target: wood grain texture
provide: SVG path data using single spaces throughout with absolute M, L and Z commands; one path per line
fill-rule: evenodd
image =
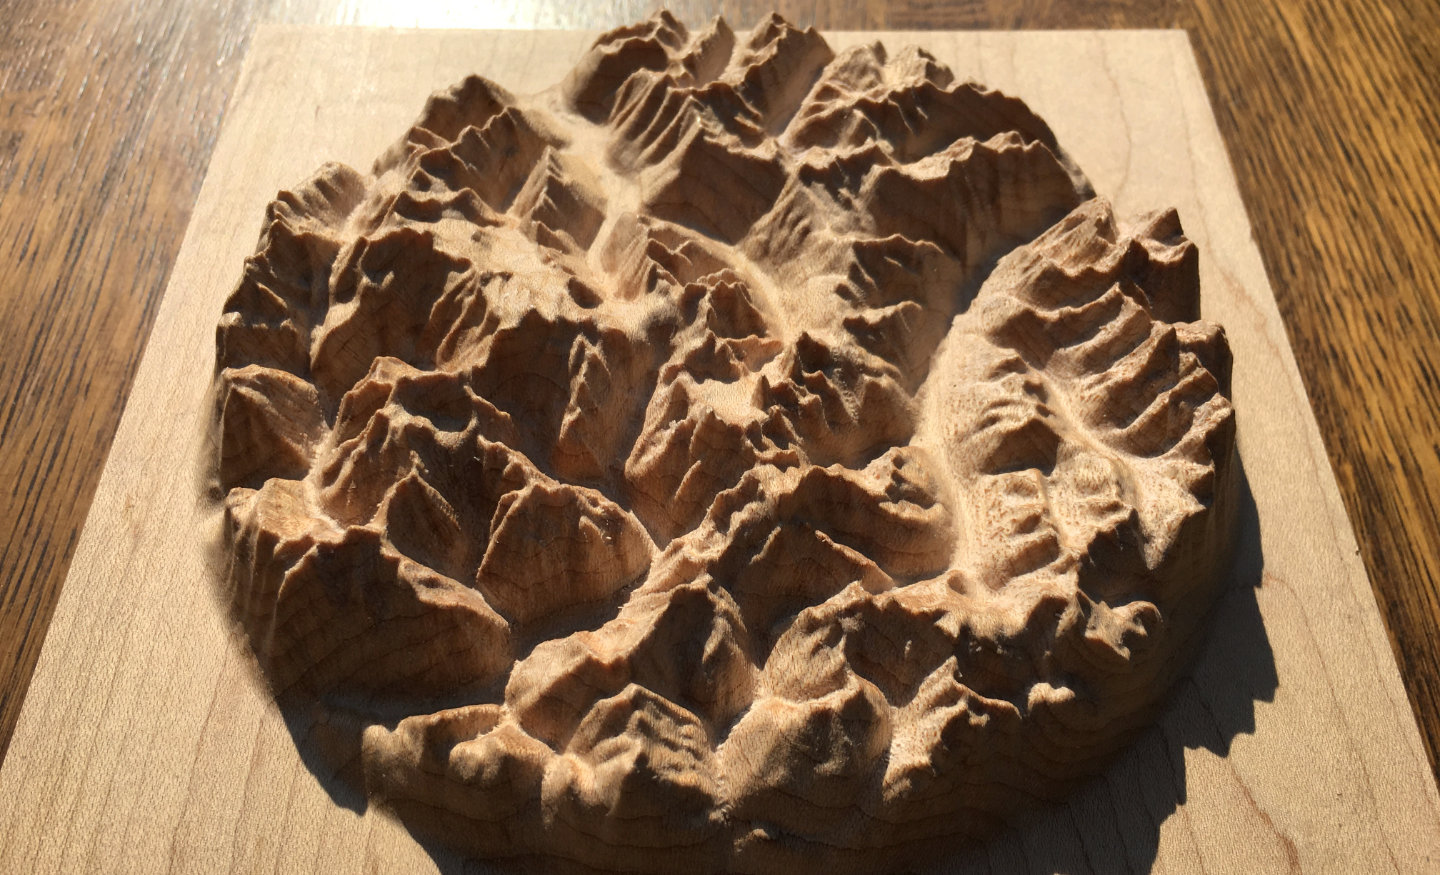
M 282 717 L 259 686 L 215 603 L 201 543 L 173 534 L 197 530 L 196 457 L 201 454 L 215 319 L 235 275 L 216 265 L 237 264 L 253 245 L 264 203 L 330 157 L 363 165 L 408 122 L 428 91 L 475 68 L 512 71 L 506 84 L 532 88 L 555 80 L 584 43 L 556 34 L 491 35 L 282 30 L 262 32 L 181 251 L 61 602 L 10 753 L 0 770 L 0 869 L 23 871 L 151 871 L 166 863 L 184 871 L 463 869 L 459 861 L 423 850 L 388 818 L 357 814 L 325 758 L 326 734 Z M 1440 857 L 1440 804 L 1321 443 L 1193 61 L 1180 34 L 931 35 L 924 41 L 952 67 L 1025 97 L 1122 213 L 1173 203 L 1200 250 L 1204 314 L 1225 323 L 1235 354 L 1239 444 L 1254 502 L 1235 586 L 1221 599 L 1208 645 L 1159 726 L 1073 799 L 947 867 L 954 871 L 1066 870 L 1429 870 Z M 893 34 L 891 46 L 922 40 L 923 34 Z M 831 33 L 836 46 L 861 37 Z
M 1022 101 L 964 81 L 911 46 L 841 50 L 774 17 L 737 34 L 720 20 L 695 31 L 664 14 L 602 37 L 557 85 L 526 97 L 473 78 L 437 94 L 370 175 L 334 163 L 272 203 L 259 250 L 226 303 L 217 334 L 218 477 L 230 555 L 228 599 L 281 706 L 364 727 L 351 738 L 369 800 L 390 804 L 416 833 L 482 857 L 549 853 L 615 872 L 789 872 L 797 856 L 832 875 L 903 868 L 942 841 L 991 836 L 996 821 L 1074 788 L 1151 723 L 1204 633 L 1211 603 L 1226 586 L 1240 501 L 1225 333 L 1200 317 L 1200 259 L 1173 210 L 1117 216 Z
M 908 0 L 843 3 L 773 3 L 792 20 L 831 29 L 1182 27 L 1190 34 L 1334 470 L 1434 767 L 1440 744 L 1440 369 L 1440 256 L 1433 244 L 1440 207 L 1439 6 L 1422 0 L 1365 0 L 1353 3 L 1115 0 L 1100 3 Z M 217 2 L 79 0 L 35 4 L 9 0 L 0 16 L 0 258 L 9 268 L 0 296 L 0 484 L 0 613 L 0 752 L 5 749 L 200 182 L 251 32 L 258 21 L 454 27 L 607 27 L 647 14 L 650 3 L 489 2 L 463 5 L 324 0 Z M 684 1 L 671 6 L 682 19 L 696 24 L 721 10 L 735 22 L 751 22 L 773 4 Z

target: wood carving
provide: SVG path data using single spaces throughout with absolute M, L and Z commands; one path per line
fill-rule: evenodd
M 602 36 L 562 84 L 522 98 L 476 76 L 432 97 L 415 126 L 365 174 L 334 163 L 277 199 L 218 328 L 217 426 L 232 605 L 278 698 L 313 705 L 326 721 L 358 721 L 365 790 L 419 832 L 483 857 L 542 859 L 601 870 L 766 872 L 886 870 L 988 832 L 1095 771 L 1149 719 L 1183 665 L 1226 568 L 1234 501 L 1228 347 L 1220 327 L 1199 320 L 1197 256 L 1172 210 L 1122 222 L 1092 191 L 1045 124 L 1018 100 L 963 82 L 920 49 L 889 56 L 880 44 L 834 55 L 821 37 L 773 17 L 739 38 L 719 19 L 696 35 L 666 14 Z

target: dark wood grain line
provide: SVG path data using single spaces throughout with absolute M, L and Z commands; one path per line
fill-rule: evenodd
M 0 538 L 4 539 L 3 609 L 0 613 L 0 741 L 7 743 L 70 557 L 210 151 L 238 56 L 229 51 L 228 69 L 199 61 L 210 54 L 195 21 L 219 17 L 217 5 L 36 4 L 9 27 L 10 40 L 0 45 L 5 95 L 17 83 L 36 113 L 7 99 L 6 118 L 31 114 L 30 124 L 15 150 L 18 172 L 8 176 L 0 204 L 4 251 L 17 254 L 1 308 L 0 356 L 6 361 L 0 399 L 6 417 L 0 432 L 0 477 L 14 486 L 0 497 Z M 194 79 L 171 75 L 180 67 L 195 71 Z M 210 29 L 212 42 L 229 29 Z M 244 17 L 227 24 L 249 26 Z M 47 91 L 39 101 L 28 92 Z

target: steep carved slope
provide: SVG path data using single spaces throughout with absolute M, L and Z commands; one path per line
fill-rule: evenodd
M 773 17 L 741 37 L 719 20 L 694 35 L 666 13 L 601 37 L 562 84 L 523 98 L 475 76 L 431 98 L 415 125 L 364 174 L 333 163 L 276 200 L 217 329 L 216 470 L 229 560 L 227 595 L 278 698 L 333 727 L 353 726 L 367 793 L 423 834 L 479 855 L 599 870 L 728 872 L 879 871 L 988 831 L 1094 772 L 1150 718 L 1192 645 L 1227 563 L 1234 498 L 1228 350 L 1221 328 L 1199 320 L 1197 257 L 1172 210 L 1122 222 L 1097 198 L 1044 123 L 1016 99 L 964 82 L 922 51 L 866 46 L 835 55 L 820 36 Z

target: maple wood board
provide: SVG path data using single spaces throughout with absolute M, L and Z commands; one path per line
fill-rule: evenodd
M 257 237 L 266 202 L 331 158 L 364 168 L 415 119 L 428 93 L 476 71 L 522 93 L 557 82 L 593 37 L 593 33 L 418 31 L 266 27 L 256 36 L 122 420 L 0 776 L 0 872 L 453 871 L 469 867 L 439 851 L 423 849 L 393 820 L 336 803 L 333 775 L 311 772 L 226 619 L 208 570 L 199 479 L 206 443 L 215 323 Z M 1234 582 L 1218 605 L 1206 645 L 1160 721 L 1106 772 L 1064 803 L 1026 819 L 988 844 L 934 864 L 937 871 L 1428 871 L 1440 866 L 1440 804 L 1417 731 L 1186 37 L 1182 32 L 825 33 L 835 49 L 880 38 L 892 49 L 920 43 L 957 71 L 1027 100 L 1121 216 L 1173 204 L 1200 251 L 1204 316 L 1224 324 L 1232 346 L 1239 447 L 1252 500 Z

